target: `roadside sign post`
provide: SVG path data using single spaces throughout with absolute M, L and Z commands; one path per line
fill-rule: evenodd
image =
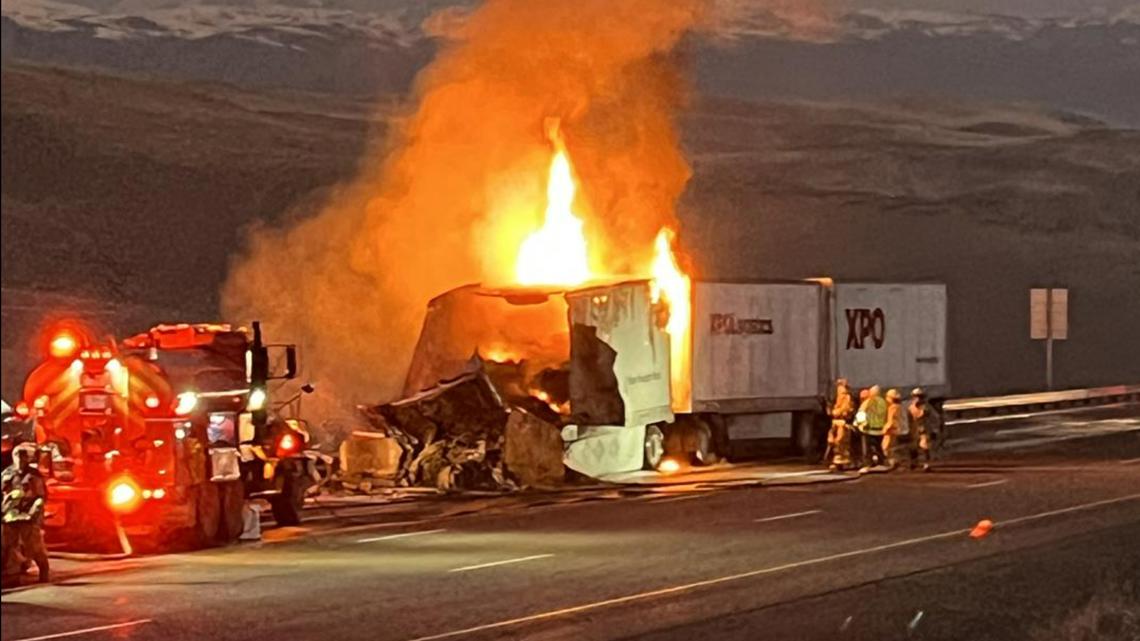
M 1046 353 L 1046 382 L 1047 390 L 1053 390 L 1053 341 L 1058 340 L 1066 340 L 1068 333 L 1068 288 L 1031 288 L 1030 293 L 1030 339 L 1035 340 L 1044 340 Z

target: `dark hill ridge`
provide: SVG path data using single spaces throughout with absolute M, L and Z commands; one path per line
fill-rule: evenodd
M 728 278 L 791 278 L 826 275 L 844 279 L 945 281 L 952 287 L 951 369 L 962 393 L 1033 389 L 1043 380 L 1041 346 L 1027 340 L 1027 287 L 1052 281 L 1072 287 L 1073 339 L 1057 349 L 1058 382 L 1068 386 L 1140 380 L 1140 296 L 1140 131 L 1108 129 L 1092 119 L 1028 107 L 912 100 L 860 105 L 699 101 L 682 121 L 694 176 L 682 203 L 683 240 L 700 275 Z M 110 331 L 135 331 L 145 322 L 216 317 L 218 288 L 249 224 L 315 208 L 338 182 L 351 178 L 371 132 L 384 126 L 372 102 L 325 94 L 260 92 L 213 85 L 120 78 L 88 72 L 8 65 L 3 70 L 3 180 L 4 394 L 11 394 L 22 376 L 20 359 L 35 322 L 26 309 L 16 314 L 14 291 L 25 300 L 53 292 L 90 310 L 102 300 L 133 304 L 128 311 L 100 316 Z

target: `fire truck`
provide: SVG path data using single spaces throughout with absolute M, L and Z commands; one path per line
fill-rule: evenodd
M 123 537 L 157 549 L 173 545 L 208 546 L 235 541 L 242 533 L 244 501 L 254 497 L 268 500 L 278 525 L 299 524 L 305 493 L 314 478 L 313 461 L 306 449 L 310 436 L 303 421 L 281 416 L 283 406 L 295 406 L 306 385 L 289 401 L 276 403 L 269 397 L 297 374 L 296 348 L 292 345 L 265 345 L 258 322 L 250 330 L 217 324 L 160 325 L 118 343 L 94 341 L 87 332 L 72 326 L 53 333 L 46 343 L 44 360 L 28 377 L 20 410 L 32 419 L 49 490 L 45 527 L 48 538 L 91 549 L 128 545 Z

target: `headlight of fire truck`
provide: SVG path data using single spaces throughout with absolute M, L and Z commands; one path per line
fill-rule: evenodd
M 259 411 L 264 408 L 267 397 L 265 390 L 258 388 L 254 388 L 250 391 L 247 403 L 247 410 L 253 412 Z
M 177 415 L 184 416 L 190 414 L 197 405 L 198 397 L 196 393 L 189 391 L 178 394 L 176 398 L 176 402 L 174 410 Z
M 142 493 L 137 483 L 127 475 L 115 478 L 107 487 L 106 498 L 108 506 L 114 511 L 120 513 L 128 513 L 137 509 L 142 502 Z

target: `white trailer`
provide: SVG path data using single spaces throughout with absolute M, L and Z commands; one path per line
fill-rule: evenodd
M 758 283 L 699 281 L 693 283 L 691 407 L 673 407 L 679 417 L 665 433 L 668 452 L 693 456 L 698 462 L 741 452 L 741 445 L 780 441 L 811 457 L 818 453 L 827 427 L 827 408 L 836 378 L 847 378 L 855 390 L 880 384 L 884 390 L 894 387 L 907 394 L 912 387 L 923 387 L 936 404 L 949 394 L 946 364 L 946 287 L 940 284 L 885 284 L 839 283 L 823 279 L 807 281 Z

